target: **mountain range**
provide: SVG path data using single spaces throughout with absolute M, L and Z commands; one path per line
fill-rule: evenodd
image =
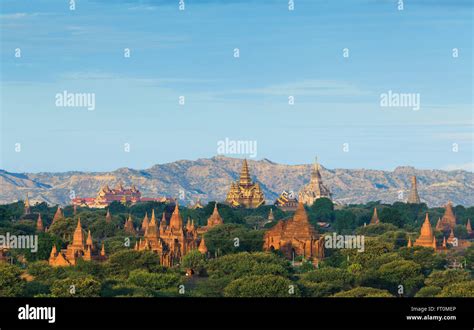
M 108 172 L 80 172 L 76 171 L 56 173 L 49 172 L 33 173 L 16 173 L 0 170 L 0 203 L 9 203 L 24 199 L 27 192 L 31 202 L 46 202 L 52 205 L 59 204 L 63 205 L 70 204 L 71 197 L 95 197 L 100 188 L 107 184 L 112 187 L 119 183 L 126 187 L 134 185 L 141 191 L 143 197 L 152 197 L 167 196 L 184 198 L 184 203 L 194 202 L 198 199 L 204 202 L 214 200 L 223 201 L 232 181 L 238 180 L 242 163 L 241 159 L 218 156 L 193 161 L 181 160 L 170 163 L 154 165 L 150 168 L 141 170 L 122 168 Z M 417 175 L 418 189 L 421 200 L 431 206 L 442 206 L 448 201 L 466 206 L 474 206 L 474 173 L 462 170 L 447 171 L 441 170 L 426 170 L 405 166 L 398 167 L 391 171 L 363 169 L 329 169 L 320 165 L 320 169 L 324 184 L 328 186 L 333 194 L 334 201 L 341 204 L 362 203 L 379 200 L 386 203 L 392 203 L 396 201 L 405 201 L 409 193 L 412 175 Z M 272 204 L 283 190 L 298 192 L 303 186 L 309 182 L 312 164 L 292 165 L 278 164 L 266 159 L 256 161 L 248 160 L 250 171 L 253 179 L 259 183 L 264 192 L 267 203 Z

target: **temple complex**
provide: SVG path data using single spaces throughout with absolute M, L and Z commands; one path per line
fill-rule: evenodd
M 146 214 L 142 224 L 142 232 L 144 232 L 144 238 L 139 241 L 135 246 L 135 250 L 139 251 L 150 250 L 160 255 L 160 261 L 162 265 L 169 267 L 179 264 L 184 256 L 190 251 L 194 249 L 207 252 L 207 248 L 199 234 L 193 220 L 188 219 L 186 226 L 183 225 L 183 220 L 179 210 L 177 203 L 171 216 L 169 225 L 167 224 L 165 211 L 159 224 L 156 219 L 154 209 L 149 222 Z M 205 229 L 198 231 L 201 233 L 212 227 L 223 223 L 217 209 L 217 202 L 213 213 L 208 220 L 208 223 Z
M 310 223 L 303 203 L 300 201 L 297 209 L 292 219 L 288 220 L 281 220 L 273 227 L 264 234 L 264 250 L 268 251 L 277 250 L 281 250 L 286 257 L 291 259 L 297 256 L 301 256 L 306 259 L 310 260 L 316 265 L 324 256 L 324 237 L 318 234 L 314 228 Z
M 414 246 L 419 246 L 428 247 L 432 248 L 436 250 L 436 239 L 435 237 L 429 220 L 428 213 L 426 213 L 426 216 L 423 224 L 420 231 L 420 236 L 416 240 L 414 244 Z
M 456 224 L 456 220 L 452 207 L 452 203 L 448 202 L 445 207 L 445 212 L 443 216 L 436 226 L 436 230 L 442 231 L 442 232 L 446 233 L 455 228 Z
M 420 204 L 421 202 L 418 194 L 417 185 L 417 181 L 416 176 L 412 176 L 411 181 L 411 188 L 407 201 L 407 203 L 416 204 Z
M 379 224 L 380 222 L 379 218 L 378 217 L 377 208 L 374 208 L 374 211 L 371 219 L 370 224 L 371 225 Z
M 76 265 L 78 260 L 82 259 L 86 261 L 95 260 L 103 260 L 106 258 L 105 254 L 104 245 L 99 253 L 97 253 L 94 248 L 91 234 L 89 230 L 86 240 L 84 242 L 84 236 L 80 220 L 80 217 L 73 235 L 73 239 L 71 243 L 67 245 L 67 248 L 57 251 L 56 245 L 53 245 L 49 260 L 49 264 L 54 267 L 61 266 L 72 266 Z
M 283 191 L 277 199 L 274 204 L 276 206 L 284 211 L 295 211 L 297 208 L 298 204 L 298 200 L 294 197 L 292 193 L 288 193 L 287 191 Z
M 141 192 L 133 185 L 129 188 L 124 188 L 121 183 L 118 183 L 116 187 L 112 189 L 107 185 L 106 185 L 100 189 L 96 197 L 78 197 L 73 199 L 72 204 L 78 206 L 82 206 L 96 208 L 105 208 L 113 202 L 119 202 L 124 204 L 129 203 L 133 205 L 139 202 L 157 201 L 158 202 L 169 202 L 172 200 L 166 197 L 154 198 L 145 198 L 141 196 Z
M 227 195 L 226 199 L 226 203 L 234 207 L 241 206 L 247 208 L 257 208 L 265 203 L 265 199 L 262 191 L 258 183 L 253 183 L 251 179 L 248 167 L 247 161 L 245 158 L 243 161 L 242 168 L 239 181 L 232 182 L 231 187 Z
M 318 162 L 316 161 L 314 167 L 311 173 L 311 178 L 309 184 L 303 187 L 299 194 L 298 200 L 303 203 L 307 205 L 312 205 L 317 199 L 322 198 L 326 198 L 331 199 L 332 195 L 329 189 L 323 184 Z

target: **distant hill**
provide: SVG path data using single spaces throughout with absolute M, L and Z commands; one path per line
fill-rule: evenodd
M 164 164 L 155 165 L 149 169 L 139 170 L 122 168 L 109 172 L 11 173 L 0 169 L 0 203 L 8 203 L 24 199 L 28 191 L 31 202 L 44 201 L 50 204 L 70 204 L 71 190 L 79 197 L 94 197 L 102 185 L 114 186 L 120 181 L 125 186 L 136 185 L 144 197 L 169 196 L 175 197 L 180 195 L 180 191 L 185 191 L 185 202 L 194 201 L 199 198 L 203 201 L 218 200 L 223 202 L 231 182 L 238 179 L 242 160 L 219 156 L 208 159 L 199 159 L 194 161 L 182 160 Z M 392 203 L 398 200 L 400 191 L 406 199 L 410 186 L 410 175 L 416 175 L 418 180 L 418 188 L 421 200 L 431 206 L 441 206 L 450 200 L 455 204 L 470 206 L 474 205 L 474 173 L 461 170 L 450 171 L 436 170 L 421 170 L 410 167 L 398 167 L 393 171 L 388 171 L 361 169 L 328 169 L 321 167 L 323 180 L 333 193 L 334 200 L 342 204 L 357 203 L 380 200 L 384 202 Z M 296 165 L 283 165 L 264 159 L 259 161 L 248 160 L 252 177 L 259 182 L 265 194 L 268 203 L 272 203 L 283 190 L 292 190 L 297 193 L 303 185 L 308 184 L 312 164 Z

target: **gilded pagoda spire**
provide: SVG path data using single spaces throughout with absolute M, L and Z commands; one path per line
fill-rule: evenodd
M 238 207 L 240 206 L 248 208 L 256 208 L 265 203 L 263 192 L 258 183 L 253 183 L 251 179 L 247 161 L 248 160 L 244 159 L 242 165 L 240 177 L 238 181 L 231 183 L 230 189 L 227 194 L 226 199 L 226 203 L 234 207 Z
M 312 205 L 317 199 L 321 198 L 325 198 L 332 199 L 332 195 L 328 187 L 324 185 L 320 171 L 320 167 L 316 157 L 315 162 L 311 172 L 310 182 L 305 186 L 301 190 L 298 195 L 298 199 L 305 204 Z
M 370 223 L 370 224 L 374 225 L 372 224 L 379 224 L 380 221 L 378 216 L 377 209 L 375 206 L 374 210 Z
M 30 204 L 29 200 L 28 193 L 26 193 L 26 198 L 24 204 L 24 214 L 26 215 L 30 214 Z
M 247 187 L 253 184 L 252 183 L 248 167 L 247 161 L 248 160 L 244 159 L 242 165 L 242 167 L 239 181 L 239 185 L 246 187 Z
M 413 244 L 410 237 L 408 239 L 407 247 L 410 247 L 408 248 L 413 247 Z

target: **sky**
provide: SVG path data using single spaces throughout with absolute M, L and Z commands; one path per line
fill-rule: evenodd
M 294 0 L 294 10 L 289 10 L 289 0 L 246 1 L 242 0 L 184 0 L 185 9 L 180 11 L 179 0 L 143 1 L 76 0 L 73 11 L 68 0 L 1 0 L 0 5 L 1 169 L 13 172 L 74 171 L 106 171 L 124 167 L 140 169 L 177 160 L 207 158 L 222 154 L 218 147 L 222 140 L 256 146 L 256 151 L 224 149 L 225 156 L 255 159 L 266 158 L 278 163 L 295 164 L 311 163 L 316 155 L 322 165 L 329 168 L 360 168 L 392 170 L 398 166 L 411 166 L 428 169 L 464 169 L 473 171 L 473 5 L 471 0 L 405 1 L 401 11 L 397 0 Z M 86 93 L 95 99 L 93 111 L 76 103 L 69 107 L 56 102 L 65 91 L 72 95 Z M 413 96 L 409 104 L 382 106 L 381 99 L 390 92 L 394 98 L 403 94 Z M 419 110 L 414 104 L 419 96 Z M 131 56 L 123 56 L 128 48 Z

